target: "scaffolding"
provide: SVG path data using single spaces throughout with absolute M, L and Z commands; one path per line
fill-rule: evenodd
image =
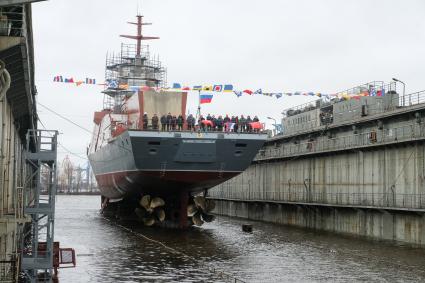
M 104 101 L 104 109 L 108 109 L 118 113 L 124 98 L 131 95 L 142 87 L 157 88 L 166 87 L 167 81 L 167 71 L 159 59 L 159 56 L 151 55 L 148 45 L 141 45 L 142 40 L 160 39 L 158 37 L 142 36 L 142 26 L 151 24 L 142 22 L 142 16 L 137 16 L 137 23 L 129 23 L 138 26 L 137 35 L 120 35 L 123 37 L 137 40 L 136 44 L 128 44 L 122 43 L 120 53 L 107 53 L 106 60 L 105 76 L 106 88 L 103 92 L 105 94 Z
M 24 213 L 30 217 L 31 221 L 26 227 L 22 241 L 22 250 L 21 269 L 23 277 L 30 282 L 51 282 L 53 278 L 54 252 L 54 223 L 55 201 L 57 182 L 56 172 L 57 160 L 57 131 L 41 130 L 28 130 L 26 141 L 26 153 L 25 160 L 27 164 L 33 168 L 33 172 L 26 180 L 24 186 L 24 197 L 27 198 L 25 202 Z

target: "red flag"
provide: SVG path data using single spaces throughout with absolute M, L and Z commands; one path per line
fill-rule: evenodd
M 247 89 L 242 92 L 249 94 L 250 95 L 252 95 L 253 91 Z

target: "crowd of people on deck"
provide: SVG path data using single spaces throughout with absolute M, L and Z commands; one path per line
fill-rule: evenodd
M 197 120 L 192 114 L 187 115 L 186 121 L 182 114 L 177 116 L 169 113 L 160 117 L 155 113 L 150 120 L 147 112 L 145 112 L 143 116 L 143 129 L 146 130 L 150 128 L 154 130 L 169 131 L 182 131 L 187 124 L 187 130 L 192 131 L 198 129 L 205 131 L 234 132 L 258 132 L 261 128 L 258 117 L 254 116 L 252 119 L 250 115 L 244 117 L 244 115 L 238 116 L 230 116 L 226 114 L 223 118 L 222 114 L 218 116 L 208 114 L 205 118 L 202 114 Z M 149 126 L 149 119 L 151 124 Z

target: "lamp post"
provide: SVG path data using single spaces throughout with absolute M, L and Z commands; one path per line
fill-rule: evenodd
M 274 121 L 274 125 L 273 123 L 274 129 L 274 135 L 276 135 L 277 127 L 277 123 L 276 119 L 275 119 L 271 117 L 267 117 L 267 119 L 272 120 Z
M 404 105 L 405 99 L 405 84 L 404 82 L 399 80 L 395 78 L 392 78 L 393 81 L 401 83 L 403 86 L 403 106 L 406 106 Z

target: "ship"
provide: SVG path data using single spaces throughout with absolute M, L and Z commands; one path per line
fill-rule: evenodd
M 188 91 L 167 89 L 167 71 L 158 58 L 150 54 L 149 45 L 142 45 L 142 41 L 157 39 L 160 37 L 144 36 L 141 27 L 152 24 L 143 22 L 143 16 L 137 15 L 137 21 L 128 23 L 137 26 L 137 35 L 121 35 L 121 37 L 135 40 L 136 44 L 121 43 L 120 53 L 108 53 L 106 58 L 105 84 L 103 106 L 102 110 L 94 112 L 94 126 L 92 138 L 88 150 L 88 157 L 102 196 L 102 212 L 110 216 L 135 215 L 138 220 L 148 226 L 162 226 L 184 228 L 213 221 L 214 217 L 211 213 L 214 208 L 214 202 L 206 198 L 208 190 L 240 174 L 249 166 L 268 136 L 264 131 L 248 132 L 214 131 L 198 128 L 188 130 L 186 122 L 181 130 L 161 130 L 153 128 L 149 119 L 155 114 L 160 117 L 169 113 L 182 116 L 185 122 Z M 202 113 L 199 102 L 197 117 Z

